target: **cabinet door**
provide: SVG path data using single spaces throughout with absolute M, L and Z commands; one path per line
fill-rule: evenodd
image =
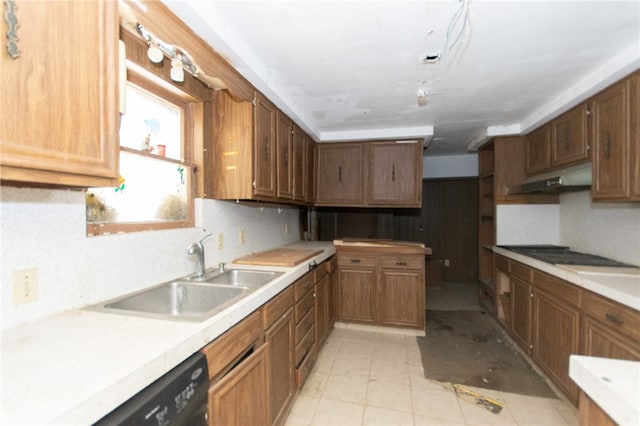
M 290 308 L 284 315 L 265 332 L 265 339 L 268 344 L 269 350 L 269 378 L 271 425 L 277 425 L 283 424 L 293 399 L 296 387 L 295 385 L 294 342 L 294 329 L 293 310 Z
M 346 268 L 340 267 L 338 270 L 338 309 L 337 316 L 339 320 L 370 323 L 375 322 L 375 309 L 374 305 L 375 295 L 375 268 Z
M 269 346 L 265 344 L 247 358 L 243 360 L 223 378 L 209 389 L 209 405 L 208 410 L 210 425 L 259 425 L 268 426 L 270 417 L 269 409 L 267 351 Z
M 293 200 L 300 201 L 305 201 L 305 196 L 306 183 L 305 174 L 307 171 L 305 157 L 305 134 L 299 127 L 294 125 L 292 137 L 292 194 Z
M 511 307 L 511 331 L 514 338 L 527 353 L 531 353 L 531 330 L 532 326 L 531 319 L 532 310 L 531 306 L 532 292 L 531 285 L 523 280 L 511 276 Z
M 20 56 L 12 60 L 4 48 L 0 56 L 0 79 L 2 83 L 0 94 L 0 177 L 4 180 L 71 186 L 113 186 L 118 176 L 118 123 L 119 117 L 118 94 L 118 3 L 110 1 L 64 1 L 48 2 L 16 1 Z
M 379 316 L 378 321 L 382 325 L 422 328 L 424 318 L 423 299 L 424 278 L 421 270 L 406 270 L 381 268 L 378 278 L 378 308 Z
M 585 103 L 569 111 L 553 121 L 551 127 L 551 166 L 555 167 L 583 161 L 589 158 L 587 126 L 587 117 L 588 113 L 587 104 Z
M 368 161 L 368 180 L 367 203 L 374 205 L 396 205 L 420 207 L 422 190 L 422 146 L 416 141 L 407 141 L 405 142 L 390 142 L 372 143 L 366 145 Z
M 593 116 L 593 168 L 594 174 L 592 188 L 592 200 L 622 200 L 630 198 L 630 125 L 629 97 L 630 81 L 625 80 L 605 90 L 593 98 L 592 112 Z
M 277 197 L 283 199 L 292 199 L 292 147 L 293 123 L 285 114 L 278 110 L 276 116 L 277 116 L 276 129 L 277 175 Z
M 532 358 L 552 379 L 555 383 L 575 404 L 578 397 L 578 388 L 569 375 L 569 355 L 579 353 L 579 322 L 580 314 L 577 309 L 559 301 L 558 298 L 537 289 L 534 295 L 534 312 L 533 319 L 534 325 Z
M 630 79 L 630 116 L 631 120 L 630 124 L 631 130 L 630 142 L 631 180 L 631 199 L 634 201 L 640 201 L 640 72 L 636 72 Z
M 256 93 L 254 104 L 254 165 L 254 194 L 257 196 L 276 197 L 276 135 L 275 131 L 276 125 L 276 109 L 274 105 L 260 93 Z
M 328 276 L 326 276 L 316 284 L 315 289 L 316 298 L 315 299 L 315 308 L 316 346 L 319 351 L 328 335 L 329 327 L 329 281 Z
M 544 171 L 550 167 L 550 147 L 551 143 L 550 136 L 550 126 L 546 125 L 536 130 L 527 136 L 526 137 L 526 165 L 525 169 L 527 175 Z
M 364 205 L 363 185 L 364 179 L 362 159 L 363 159 L 363 145 L 359 143 L 350 143 L 346 144 L 318 144 L 317 204 L 354 205 Z
M 306 165 L 305 174 L 305 202 L 313 204 L 316 200 L 316 182 L 317 148 L 315 142 L 307 136 L 305 138 L 305 167 Z
M 620 334 L 611 328 L 604 325 L 588 316 L 584 316 L 582 323 L 582 343 L 581 354 L 590 356 L 621 359 L 640 361 L 640 343 Z

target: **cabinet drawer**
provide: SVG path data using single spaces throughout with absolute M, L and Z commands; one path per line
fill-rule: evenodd
M 633 339 L 637 342 L 640 342 L 640 312 L 634 310 L 618 303 L 614 301 L 587 291 L 585 291 L 583 310 L 584 313 L 591 316 L 615 330 Z
M 511 269 L 510 270 L 512 276 L 519 278 L 529 283 L 533 282 L 532 281 L 532 269 L 529 267 L 515 261 L 511 261 L 510 264 Z
M 338 266 L 351 266 L 374 267 L 375 265 L 375 256 L 361 255 L 353 255 L 347 254 L 343 255 L 339 255 L 337 260 Z
M 378 266 L 385 268 L 401 268 L 420 269 L 424 267 L 425 260 L 424 256 L 380 256 L 378 259 Z
M 308 291 L 314 286 L 314 276 L 313 272 L 309 272 L 295 282 L 294 284 L 295 300 L 298 301 L 303 298 Z
M 286 312 L 289 308 L 293 306 L 294 300 L 294 291 L 292 285 L 266 303 L 263 310 L 263 328 L 266 330 Z
M 296 323 L 300 322 L 305 315 L 309 312 L 314 305 L 314 298 L 315 294 L 313 291 L 309 291 L 304 297 L 304 298 L 297 303 L 294 310 L 294 319 Z
M 329 274 L 329 262 L 325 262 L 321 264 L 314 270 L 314 282 L 316 283 Z
M 312 347 L 308 352 L 308 356 L 302 361 L 296 370 L 296 381 L 297 387 L 301 389 L 309 376 L 312 370 L 316 360 L 315 349 Z
M 534 287 L 542 290 L 568 303 L 577 307 L 580 307 L 581 297 L 581 292 L 580 288 L 568 282 L 558 278 L 536 270 L 533 270 L 533 279 Z
M 299 344 L 300 342 L 310 329 L 314 326 L 315 322 L 315 308 L 312 308 L 302 319 L 295 327 L 295 345 Z
M 509 264 L 510 262 L 508 258 L 498 255 L 496 256 L 495 257 L 495 268 L 507 273 L 509 273 L 510 269 L 509 268 Z
M 311 328 L 303 338 L 296 346 L 295 351 L 295 355 L 296 365 L 299 365 L 300 362 L 309 351 L 309 350 L 313 345 L 315 341 L 315 327 L 311 327 Z
M 261 316 L 261 310 L 258 310 L 253 313 L 202 349 L 202 353 L 206 354 L 210 379 L 214 379 L 222 374 L 232 366 L 239 356 L 246 352 L 246 349 L 254 345 L 257 347 L 262 343 L 263 335 Z

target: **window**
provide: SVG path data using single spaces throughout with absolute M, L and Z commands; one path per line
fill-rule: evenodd
M 194 130 L 202 127 L 193 124 L 197 121 L 202 121 L 202 104 L 196 99 L 129 63 L 125 113 L 121 116 L 120 131 L 120 184 L 115 188 L 90 188 L 86 194 L 87 235 L 94 235 L 193 226 L 194 174 L 196 170 L 192 157 L 192 148 L 197 137 Z

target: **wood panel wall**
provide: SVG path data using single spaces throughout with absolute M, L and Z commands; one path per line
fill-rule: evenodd
M 422 242 L 433 249 L 433 257 L 441 260 L 448 259 L 451 266 L 443 268 L 443 279 L 447 282 L 466 282 L 473 283 L 477 282 L 478 266 L 477 252 L 478 236 L 478 178 L 454 178 L 452 179 L 425 179 L 423 182 L 422 209 L 370 209 L 324 208 L 318 209 L 319 239 L 324 241 L 347 237 L 391 239 Z

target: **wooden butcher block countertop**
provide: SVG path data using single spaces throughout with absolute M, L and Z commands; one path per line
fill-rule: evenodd
M 423 243 L 405 241 L 389 240 L 361 239 L 343 238 L 345 239 L 334 240 L 334 244 L 338 251 L 349 251 L 354 250 L 360 252 L 365 251 L 369 251 L 377 253 L 384 251 L 390 254 L 412 254 L 431 255 L 433 250 L 429 247 L 425 247 Z
M 304 249 L 293 249 L 279 248 L 242 257 L 233 261 L 236 264 L 256 265 L 265 266 L 272 266 L 293 267 L 322 252 L 324 250 Z

